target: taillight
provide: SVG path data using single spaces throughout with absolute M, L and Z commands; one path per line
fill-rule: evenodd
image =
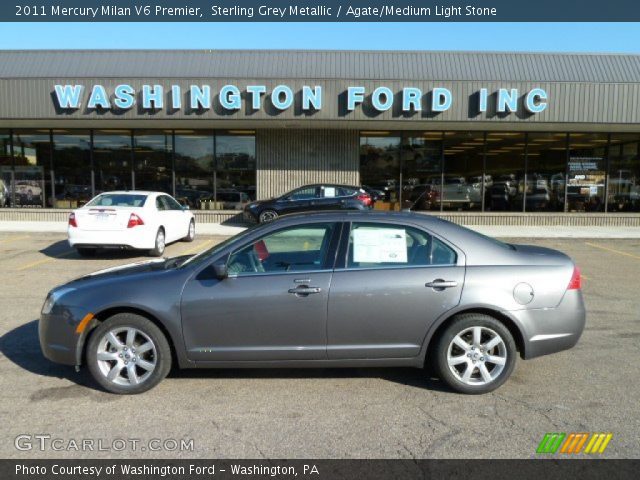
M 356 198 L 360 201 L 366 206 L 371 206 L 372 200 L 370 195 L 366 193 L 360 193 Z
M 580 269 L 576 266 L 574 266 L 573 274 L 572 275 L 571 279 L 567 288 L 569 290 L 581 289 L 581 274 Z
M 131 213 L 127 226 L 127 228 L 132 228 L 140 225 L 144 225 L 144 223 L 142 219 L 137 215 L 135 213 Z
M 75 215 L 75 213 L 71 212 L 68 219 L 68 225 L 72 227 L 78 227 Z

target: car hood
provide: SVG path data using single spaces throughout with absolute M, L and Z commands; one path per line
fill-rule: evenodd
M 170 259 L 163 258 L 159 258 L 112 267 L 87 274 L 72 281 L 69 283 L 78 283 L 93 280 L 103 279 L 111 277 L 125 276 L 148 272 L 165 270 L 165 264 Z

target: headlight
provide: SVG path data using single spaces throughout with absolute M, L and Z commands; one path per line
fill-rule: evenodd
M 49 314 L 53 308 L 55 304 L 59 301 L 62 296 L 75 290 L 75 288 L 60 288 L 62 289 L 55 290 L 48 295 L 46 299 L 42 308 L 42 314 Z

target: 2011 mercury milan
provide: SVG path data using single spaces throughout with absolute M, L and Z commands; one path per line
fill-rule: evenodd
M 422 366 L 431 361 L 442 380 L 459 393 L 485 393 L 502 385 L 513 371 L 517 356 L 527 359 L 573 347 L 586 325 L 579 270 L 570 258 L 560 252 L 542 247 L 506 244 L 437 218 L 411 213 L 367 212 L 329 212 L 289 216 L 251 228 L 197 255 L 164 259 L 102 270 L 53 289 L 44 301 L 39 328 L 40 341 L 45 356 L 52 361 L 75 366 L 86 364 L 96 381 L 110 392 L 129 394 L 144 392 L 159 383 L 168 373 L 173 361 L 181 368 L 206 367 L 311 367 Z

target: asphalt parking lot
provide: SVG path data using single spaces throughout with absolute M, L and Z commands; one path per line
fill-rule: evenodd
M 0 233 L 0 269 L 3 279 L 0 294 L 0 420 L 3 426 L 0 442 L 0 458 L 198 457 L 259 458 L 425 458 L 532 457 L 545 432 L 610 432 L 614 435 L 603 457 L 640 457 L 639 431 L 640 423 L 640 295 L 637 288 L 640 270 L 640 240 L 512 240 L 557 248 L 571 255 L 582 269 L 588 316 L 585 334 L 573 350 L 529 361 L 520 360 L 511 379 L 496 392 L 482 396 L 464 396 L 447 391 L 438 381 L 414 369 L 210 370 L 174 372 L 154 390 L 135 397 L 116 396 L 98 390 L 85 371 L 76 374 L 73 368 L 52 364 L 42 357 L 37 338 L 37 319 L 46 293 L 54 286 L 91 271 L 139 260 L 135 254 L 112 252 L 90 259 L 82 259 L 68 247 L 63 234 Z M 152 439 L 193 439 L 192 451 L 75 451 L 68 443 L 88 438 L 103 441 L 103 446 L 113 446 L 113 439 L 140 439 L 145 446 Z M 47 434 L 63 440 L 63 451 L 16 450 L 13 439 L 20 435 Z M 198 236 L 193 244 L 179 243 L 168 247 L 167 256 L 198 252 L 223 238 Z

